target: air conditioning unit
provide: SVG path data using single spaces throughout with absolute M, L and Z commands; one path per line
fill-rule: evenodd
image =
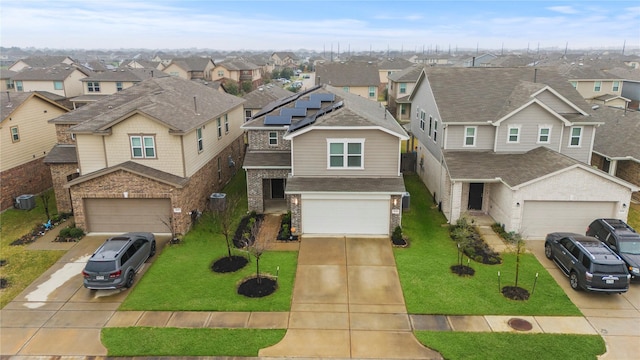
M 16 198 L 16 208 L 23 210 L 30 210 L 36 207 L 35 195 L 26 194 L 25 195 L 21 195 Z

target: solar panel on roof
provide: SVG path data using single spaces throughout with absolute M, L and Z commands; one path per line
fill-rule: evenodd
M 329 93 L 315 93 L 310 95 L 310 100 L 313 101 L 329 102 L 333 102 L 335 99 L 335 94 Z
M 302 116 L 306 116 L 306 108 L 282 108 L 280 111 L 280 115 L 283 116 L 298 116 L 296 117 Z
M 314 123 L 317 118 L 339 108 L 343 106 L 343 102 L 341 100 L 340 102 L 327 106 L 321 109 L 316 113 L 301 120 L 295 123 L 290 126 L 288 131 L 291 132 L 295 131 L 301 128 L 309 125 Z
M 291 123 L 291 116 L 278 116 L 273 115 L 269 116 L 265 116 L 264 123 L 264 125 L 290 125 Z
M 296 100 L 295 107 L 298 108 L 318 109 L 322 108 L 321 107 L 321 102 L 319 101 L 302 100 L 298 100 L 297 102 Z

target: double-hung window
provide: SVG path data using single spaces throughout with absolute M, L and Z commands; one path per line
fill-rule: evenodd
M 230 129 L 228 117 L 228 114 L 225 114 L 224 117 L 224 122 L 225 134 L 229 133 Z
M 364 165 L 363 159 L 364 153 L 364 139 L 327 139 L 328 147 L 328 169 L 363 169 Z
M 343 89 L 343 91 L 348 93 L 350 92 L 350 88 L 348 86 L 344 86 Z
M 20 138 L 19 131 L 17 126 L 15 126 L 10 128 L 12 142 L 19 142 Z
M 123 83 L 121 82 L 116 82 L 116 90 L 118 91 L 122 91 L 123 89 Z
M 602 85 L 601 81 L 595 81 L 594 84 L 594 92 L 600 92 L 601 90 L 601 83 Z
M 405 94 L 406 93 L 406 89 L 407 85 L 406 83 L 400 83 L 399 93 L 401 94 Z
M 222 137 L 222 127 L 221 118 L 217 118 L 216 120 L 217 130 L 217 134 L 218 138 Z
M 432 137 L 433 131 L 433 117 L 431 116 L 429 116 L 429 121 L 428 136 L 431 137 Z
M 464 146 L 467 147 L 471 147 L 476 146 L 476 141 L 477 127 L 473 126 L 467 126 L 466 128 L 465 126 L 465 131 Z
M 197 146 L 198 152 L 202 152 L 204 148 L 203 145 L 203 138 L 202 129 L 201 127 L 196 129 Z
M 423 111 L 421 111 L 420 114 L 420 120 L 419 124 L 420 128 L 424 133 L 425 130 L 425 119 L 426 113 Z
M 278 144 L 278 133 L 274 131 L 270 132 L 269 133 L 269 145 L 273 146 L 277 146 Z
M 438 120 L 436 119 L 434 119 L 433 134 L 433 141 L 436 142 L 437 142 L 437 138 L 438 124 Z
M 131 135 L 130 139 L 132 154 L 132 158 L 156 158 L 156 153 L 154 136 L 150 135 Z
M 540 125 L 538 128 L 538 143 L 550 143 L 551 130 L 551 126 L 547 125 Z
M 618 81 L 614 81 L 612 85 L 612 91 L 614 92 L 618 92 L 619 90 L 619 86 L 620 82 Z
M 65 89 L 63 87 L 63 82 L 61 81 L 54 81 L 54 90 L 61 90 Z
M 100 92 L 100 83 L 98 82 L 93 82 L 89 81 L 91 82 L 87 82 L 87 86 L 88 92 Z
M 581 139 L 583 127 L 573 127 L 571 128 L 569 146 L 572 147 L 579 147 L 581 144 Z
M 23 91 L 23 82 L 21 80 L 17 80 L 16 82 L 15 80 L 15 85 L 16 91 Z
M 375 98 L 376 94 L 376 87 L 374 86 L 369 86 L 369 97 L 371 98 Z
M 518 126 L 509 126 L 508 128 L 508 132 L 507 143 L 519 143 L 520 137 L 520 127 Z

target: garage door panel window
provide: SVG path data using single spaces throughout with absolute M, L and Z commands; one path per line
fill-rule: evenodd
M 156 158 L 155 141 L 153 136 L 146 136 L 130 136 L 132 155 L 133 158 Z
M 363 159 L 364 139 L 328 139 L 328 168 L 333 169 L 363 169 Z

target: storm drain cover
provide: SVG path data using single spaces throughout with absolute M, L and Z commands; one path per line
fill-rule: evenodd
M 518 331 L 527 331 L 532 330 L 533 326 L 532 325 L 529 321 L 523 319 L 517 318 L 512 318 L 508 320 L 508 325 L 512 328 Z

